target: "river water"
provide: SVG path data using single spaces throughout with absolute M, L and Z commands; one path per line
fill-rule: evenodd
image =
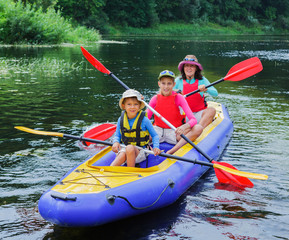
M 53 137 L 40 136 L 18 131 L 13 127 L 19 125 L 49 131 L 80 135 L 88 128 L 104 122 L 115 122 L 120 114 L 118 101 L 124 89 L 111 78 L 97 71 L 84 58 L 78 45 L 48 46 L 0 46 L 0 124 L 1 128 L 0 147 L 0 239 L 158 239 L 195 239 L 200 240 L 217 239 L 289 239 L 289 145 L 288 128 L 289 118 L 288 112 L 289 104 L 289 38 L 277 36 L 227 36 L 208 39 L 204 37 L 171 38 L 128 38 L 108 39 L 100 43 L 83 46 L 132 89 L 138 89 L 148 102 L 157 90 L 157 78 L 160 71 L 168 68 L 178 74 L 177 65 L 186 54 L 195 54 L 204 68 L 204 75 L 212 82 L 224 77 L 232 66 L 243 60 L 256 56 L 260 58 L 264 68 L 262 72 L 245 80 L 237 82 L 226 81 L 216 85 L 220 96 L 213 98 L 208 96 L 206 99 L 220 102 L 227 106 L 234 124 L 234 134 L 221 160 L 227 162 L 244 171 L 267 174 L 270 178 L 266 181 L 252 180 L 255 187 L 243 190 L 231 188 L 226 189 L 219 186 L 213 170 L 209 172 L 192 187 L 173 205 L 155 212 L 94 228 L 64 228 L 56 226 L 42 219 L 37 210 L 37 203 L 42 193 L 52 186 L 64 174 L 92 154 L 94 150 L 83 150 L 76 141 Z

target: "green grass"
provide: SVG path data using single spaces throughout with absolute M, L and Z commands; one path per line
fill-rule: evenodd
M 251 34 L 280 34 L 280 31 L 274 29 L 259 25 L 248 27 L 235 22 L 228 22 L 226 26 L 222 26 L 218 24 L 212 23 L 197 23 L 193 24 L 177 23 L 167 23 L 161 24 L 155 27 L 149 28 L 137 28 L 117 26 L 110 28 L 110 35 L 119 36 L 125 35 L 144 36 L 191 36 L 214 35 L 228 35 Z

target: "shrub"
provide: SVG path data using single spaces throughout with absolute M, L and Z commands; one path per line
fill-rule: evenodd
M 4 43 L 14 44 L 15 43 L 24 43 L 37 44 L 44 43 L 57 44 L 65 42 L 75 43 L 80 41 L 96 41 L 100 39 L 100 36 L 97 31 L 87 29 L 83 27 L 78 27 L 74 28 L 70 22 L 61 17 L 60 13 L 50 8 L 44 13 L 40 7 L 37 11 L 34 7 L 29 4 L 24 5 L 21 1 L 15 3 L 10 0 L 0 0 L 0 41 Z
M 289 17 L 286 17 L 282 16 L 278 18 L 278 25 L 283 29 L 287 30 L 288 33 L 289 27 Z

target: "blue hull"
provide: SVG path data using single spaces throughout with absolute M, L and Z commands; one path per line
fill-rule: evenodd
M 50 222 L 60 226 L 72 227 L 97 226 L 154 210 L 167 206 L 173 203 L 204 174 L 210 167 L 179 161 L 168 160 L 162 157 L 149 156 L 148 165 L 148 169 L 156 167 L 162 162 L 166 161 L 169 163 L 165 167 L 161 167 L 151 174 L 146 172 L 140 172 L 138 177 L 134 177 L 133 181 L 113 187 L 104 184 L 103 191 L 83 193 L 79 182 L 77 186 L 81 193 L 60 190 L 62 185 L 70 185 L 64 180 L 71 175 L 80 171 L 78 166 L 70 171 L 54 186 L 42 195 L 39 201 L 39 211 L 43 218 Z M 222 115 L 222 119 L 198 144 L 199 148 L 205 152 L 216 161 L 220 158 L 231 137 L 233 130 L 233 125 L 226 109 L 221 105 Z M 208 162 L 203 156 L 194 149 L 186 145 L 188 151 L 180 155 L 187 158 Z M 109 151 L 97 161 L 93 163 L 93 166 L 109 165 L 115 156 L 113 152 Z M 141 167 L 145 167 L 146 162 L 143 162 Z M 165 143 L 164 148 L 168 147 Z

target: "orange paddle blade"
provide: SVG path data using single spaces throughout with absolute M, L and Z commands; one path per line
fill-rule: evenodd
M 101 72 L 103 73 L 110 74 L 111 72 L 101 63 L 93 56 L 84 48 L 81 45 L 81 50 L 85 58 L 97 69 Z
M 249 59 L 248 59 L 241 62 L 237 64 L 232 67 L 224 78 L 224 80 L 235 81 L 239 81 L 249 77 L 263 70 L 263 67 L 261 62 L 259 58 L 258 57 L 254 57 Z
M 84 133 L 83 137 L 88 138 L 95 139 L 104 141 L 105 140 L 109 139 L 115 132 L 116 128 L 116 124 L 106 123 L 97 126 Z M 84 143 L 88 146 L 92 144 L 91 142 L 86 142 Z
M 248 187 L 252 188 L 254 185 L 248 178 L 240 176 L 235 175 L 227 172 L 220 169 L 214 168 L 216 176 L 221 183 L 237 185 L 244 187 Z M 229 164 L 224 162 L 220 162 L 212 161 L 212 163 L 217 164 L 230 168 L 237 170 L 238 169 Z

